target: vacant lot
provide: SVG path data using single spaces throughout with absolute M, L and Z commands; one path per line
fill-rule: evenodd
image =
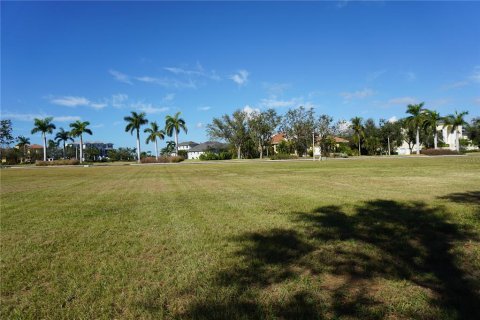
M 1 313 L 3 318 L 145 318 L 257 319 L 261 318 L 420 319 L 478 319 L 480 306 L 480 157 L 375 160 L 375 159 L 317 162 L 201 164 L 75 168 L 7 169 L 1 171 Z

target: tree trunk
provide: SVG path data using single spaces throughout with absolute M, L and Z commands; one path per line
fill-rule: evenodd
M 47 150 L 46 135 L 47 134 L 43 133 L 43 138 L 44 150 L 43 148 L 44 154 L 44 161 L 47 161 Z
M 359 156 L 361 156 L 361 141 L 360 134 L 358 134 L 358 141 L 359 139 L 358 144 Z
M 178 133 L 175 129 L 174 131 L 175 143 L 175 155 L 178 156 Z
M 419 127 L 417 127 L 416 130 L 416 154 L 420 154 L 419 138 Z
M 390 140 L 389 136 L 387 136 L 388 144 L 388 155 L 390 156 L 391 155 L 390 146 Z
M 80 163 L 83 163 L 83 137 L 84 136 L 80 135 Z
M 139 129 L 137 129 L 137 162 L 140 163 L 141 155 L 140 144 L 140 140 Z
M 237 149 L 237 159 L 241 159 L 241 146 L 238 146 Z
M 260 151 L 259 149 L 260 153 L 260 159 L 263 159 L 263 146 L 261 142 L 261 139 L 259 139 L 259 143 Z
M 438 133 L 435 128 L 434 139 L 434 149 L 437 149 L 438 141 Z
M 66 159 L 66 150 L 65 139 L 63 142 L 63 151 L 64 159 Z
M 157 162 L 158 160 L 158 149 L 157 140 L 155 137 L 155 155 Z
M 455 130 L 455 135 L 456 151 L 459 152 L 460 152 L 460 148 L 459 139 L 458 129 Z

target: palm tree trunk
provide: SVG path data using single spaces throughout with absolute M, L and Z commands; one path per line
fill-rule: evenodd
M 141 152 L 140 149 L 140 140 L 139 129 L 137 129 L 137 162 L 140 163 Z
M 66 159 L 66 150 L 65 139 L 63 142 L 63 151 L 64 159 Z
M 44 150 L 43 148 L 44 154 L 44 161 L 48 160 L 47 159 L 47 152 L 46 154 L 47 149 L 45 148 L 47 148 L 46 139 L 46 135 L 47 134 L 43 133 L 43 138 Z
M 83 137 L 84 136 L 80 135 L 80 163 L 83 163 Z
M 437 133 L 436 129 L 435 127 L 434 140 L 434 149 L 437 149 L 438 142 L 437 144 L 438 138 L 438 131 Z
M 390 156 L 391 155 L 390 146 L 390 138 L 391 137 L 387 136 L 388 142 L 388 155 Z
M 416 154 L 420 154 L 419 138 L 419 127 L 417 127 L 416 130 Z
M 176 149 L 175 156 L 179 155 L 178 154 L 178 133 L 175 129 L 174 134 L 175 132 L 175 151 Z
M 360 141 L 361 137 L 360 139 L 360 134 L 358 134 L 358 146 L 359 156 L 361 156 L 361 139 Z
M 157 140 L 155 137 L 155 155 L 157 162 L 158 160 L 158 149 Z

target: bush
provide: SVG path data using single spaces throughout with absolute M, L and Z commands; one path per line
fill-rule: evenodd
M 180 156 L 160 156 L 158 160 L 154 157 L 149 157 L 141 158 L 141 163 L 178 163 L 184 161 L 184 158 Z
M 66 159 L 64 160 L 45 161 L 43 161 L 37 160 L 35 163 L 36 166 L 55 166 L 60 165 L 58 166 L 65 165 L 79 165 L 80 163 L 80 161 L 75 159 Z
M 178 156 L 183 157 L 185 159 L 189 158 L 188 157 L 188 153 L 187 150 L 179 150 L 178 152 Z
M 270 160 L 283 160 L 294 159 L 298 159 L 298 156 L 289 154 L 282 153 L 278 153 L 270 157 Z
M 460 153 L 456 151 L 448 149 L 422 149 L 420 152 L 421 154 L 430 156 L 447 155 L 459 155 Z
M 346 153 L 339 152 L 335 153 L 330 153 L 330 155 L 328 156 L 335 158 L 348 158 L 348 154 Z

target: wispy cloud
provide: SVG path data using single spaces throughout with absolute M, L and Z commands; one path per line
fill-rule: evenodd
M 112 69 L 110 69 L 109 72 L 113 77 L 116 81 L 117 81 L 131 85 L 133 84 L 129 76 L 119 71 Z
M 303 97 L 296 97 L 289 99 L 279 99 L 275 96 L 271 96 L 271 97 L 263 99 L 260 101 L 259 106 L 263 108 L 279 108 L 296 107 L 303 106 L 307 108 L 313 108 L 314 104 L 310 101 L 306 101 Z
M 480 83 L 480 66 L 475 66 L 473 71 L 469 78 L 472 81 L 476 83 Z
M 385 69 L 381 69 L 367 74 L 366 80 L 370 82 L 374 81 L 380 77 L 388 71 Z
M 53 121 L 62 122 L 68 122 L 72 121 L 81 120 L 81 116 L 53 116 L 46 114 L 21 113 L 16 113 L 6 112 L 8 113 L 4 113 L 0 114 L 1 119 L 9 119 L 19 121 L 32 122 L 35 118 L 39 118 L 54 117 Z
M 104 127 L 104 124 L 102 123 L 94 125 L 90 126 L 93 128 L 100 128 Z
M 411 104 L 415 104 L 419 102 L 419 100 L 418 99 L 413 97 L 405 96 L 406 97 L 401 97 L 389 99 L 386 103 L 387 106 L 406 105 Z
M 205 127 L 204 123 L 200 122 L 199 121 L 196 125 L 196 128 L 204 128 Z
M 371 96 L 375 94 L 375 93 L 372 89 L 366 88 L 365 89 L 352 92 L 343 92 L 339 94 L 344 98 L 344 100 L 347 102 L 354 99 L 363 99 Z
M 143 76 L 141 77 L 135 77 L 135 79 L 141 82 L 158 85 L 167 88 L 193 88 L 193 89 L 197 88 L 197 85 L 195 81 L 191 79 L 183 80 L 174 79 L 170 78 L 159 78 L 148 76 Z
M 93 102 L 88 99 L 84 97 L 76 96 L 63 96 L 61 97 L 51 97 L 50 101 L 52 104 L 73 108 L 83 106 L 91 107 L 98 110 L 107 107 L 107 103 L 97 102 Z
M 463 81 L 459 81 L 449 84 L 446 85 L 441 88 L 445 90 L 446 90 L 458 88 L 463 87 L 468 85 L 469 83 L 469 82 L 465 80 Z
M 480 84 L 480 65 L 476 65 L 473 69 L 469 76 L 466 77 L 466 79 L 448 84 L 443 86 L 442 89 L 446 90 L 458 88 L 466 86 L 472 84 Z
M 128 99 L 128 95 L 120 93 L 118 94 L 116 94 L 112 95 L 111 100 L 111 105 L 115 108 L 123 108 L 125 105 L 125 103 Z
M 241 110 L 246 113 L 248 117 L 252 116 L 252 114 L 259 113 L 260 111 L 260 109 L 251 107 L 252 106 L 247 105 Z
M 240 86 L 242 86 L 246 84 L 248 80 L 249 72 L 246 70 L 239 70 L 238 72 L 230 76 L 229 78 L 233 81 Z
M 270 95 L 280 95 L 284 93 L 287 89 L 291 87 L 291 85 L 287 83 L 270 83 L 266 82 L 262 84 L 263 86 Z
M 209 106 L 205 106 L 203 107 L 199 107 L 198 110 L 201 111 L 207 111 L 211 109 L 211 107 Z
M 197 62 L 195 68 L 173 67 L 165 67 L 164 70 L 168 71 L 176 75 L 182 75 L 192 77 L 202 77 L 217 81 L 222 79 L 221 78 L 218 74 L 217 74 L 215 70 L 205 70 L 201 64 Z
M 173 100 L 174 100 L 175 96 L 175 94 L 173 93 L 168 93 L 170 94 L 166 94 L 162 99 L 163 102 L 169 102 Z
M 165 112 L 169 110 L 169 108 L 167 107 L 155 107 L 153 104 L 149 103 L 140 102 L 136 102 L 129 105 L 133 109 L 138 110 L 142 112 L 144 112 L 148 114 L 156 114 Z

